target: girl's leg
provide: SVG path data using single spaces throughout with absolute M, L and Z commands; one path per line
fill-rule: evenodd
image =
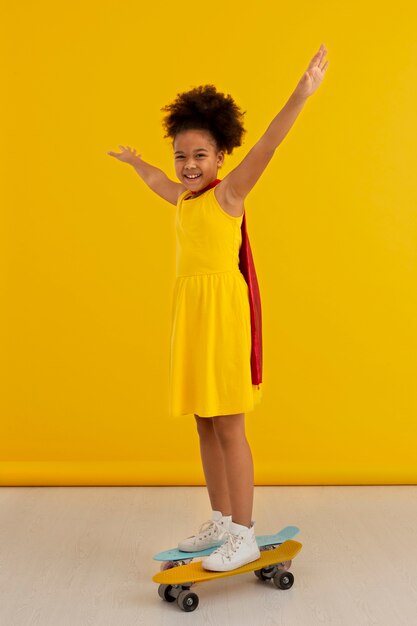
M 225 516 L 231 515 L 232 511 L 230 502 L 227 479 L 222 449 L 213 427 L 213 418 L 205 418 L 195 415 L 200 442 L 200 449 L 202 462 L 208 491 L 212 509 L 219 511 Z
M 245 433 L 244 413 L 217 416 L 213 418 L 214 431 L 217 436 L 224 458 L 224 463 L 231 505 L 232 521 L 238 524 L 250 527 L 252 519 L 254 484 L 254 472 L 252 454 Z

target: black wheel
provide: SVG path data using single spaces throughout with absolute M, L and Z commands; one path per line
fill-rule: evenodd
M 160 597 L 164 600 L 168 602 L 174 602 L 176 598 L 170 594 L 172 587 L 171 585 L 164 584 L 160 584 L 158 588 L 158 593 Z
M 190 592 L 185 590 L 179 593 L 177 600 L 178 605 L 183 611 L 188 612 L 194 611 L 197 607 L 199 603 L 199 598 L 194 592 Z
M 273 578 L 275 586 L 280 589 L 286 590 L 291 588 L 294 582 L 294 577 L 292 573 L 288 571 L 278 571 Z

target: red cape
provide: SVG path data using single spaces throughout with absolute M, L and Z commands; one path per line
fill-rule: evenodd
M 251 362 L 251 366 L 252 384 L 259 385 L 262 381 L 262 317 L 260 293 L 252 253 L 247 232 L 246 219 L 246 215 L 244 210 L 241 227 L 242 237 L 242 242 L 239 254 L 239 268 L 245 279 L 249 288 L 249 297 L 251 321 L 251 335 L 252 339 Z M 216 186 L 222 180 L 216 179 L 199 192 L 191 192 L 193 195 L 209 189 Z

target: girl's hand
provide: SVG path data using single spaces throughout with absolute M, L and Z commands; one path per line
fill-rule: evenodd
M 136 153 L 136 149 L 131 150 L 129 146 L 126 148 L 120 145 L 118 147 L 122 149 L 122 153 L 116 153 L 111 151 L 107 152 L 108 155 L 113 156 L 119 160 L 133 165 L 137 159 L 142 156 Z
M 322 83 L 329 61 L 327 60 L 325 64 L 322 67 L 322 63 L 326 54 L 327 50 L 324 44 L 322 44 L 317 52 L 312 59 L 306 71 L 299 82 L 294 92 L 295 96 L 305 99 L 312 95 Z

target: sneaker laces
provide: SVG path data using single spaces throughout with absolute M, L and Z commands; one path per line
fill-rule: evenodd
M 236 551 L 242 540 L 242 536 L 234 534 L 230 531 L 226 531 L 225 534 L 226 540 L 220 547 L 215 550 L 215 554 L 218 554 L 227 558 L 230 560 L 233 555 Z
M 208 520 L 201 525 L 198 534 L 203 533 L 206 531 L 215 530 L 221 530 L 221 524 L 218 522 L 214 520 Z M 203 535 L 206 536 L 208 535 Z

